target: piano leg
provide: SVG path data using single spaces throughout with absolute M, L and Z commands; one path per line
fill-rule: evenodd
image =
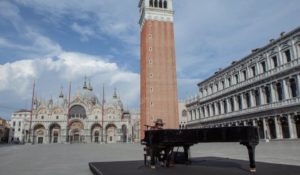
M 153 169 L 155 169 L 155 148 L 151 147 L 149 147 L 150 161 L 150 167 Z
M 250 172 L 256 172 L 255 156 L 255 150 L 256 144 L 246 144 L 246 146 L 248 150 L 249 157 L 250 163 Z
M 190 164 L 191 163 L 189 159 L 189 152 L 190 146 L 185 146 L 183 147 L 184 149 L 184 156 L 186 164 Z

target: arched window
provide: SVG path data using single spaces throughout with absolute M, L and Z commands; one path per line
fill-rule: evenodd
M 234 111 L 234 99 L 232 98 L 229 99 L 231 110 L 231 112 Z
M 162 0 L 159 0 L 159 7 L 162 8 L 163 7 L 162 2 Z
M 277 89 L 278 99 L 280 102 L 283 98 L 282 86 L 281 83 L 277 83 L 276 85 Z
M 270 87 L 268 86 L 266 86 L 264 90 L 265 92 L 266 99 L 266 103 L 270 103 L 271 102 L 271 98 Z
M 219 115 L 221 112 L 221 106 L 219 101 L 217 104 L 218 112 Z
M 79 105 L 76 105 L 72 107 L 71 108 L 69 112 L 69 115 L 72 117 L 86 118 L 86 112 L 83 106 Z
M 167 9 L 168 8 L 167 3 L 167 1 L 165 0 L 164 3 L 164 8 Z
M 227 110 L 227 105 L 226 100 L 223 101 L 224 107 L 224 113 L 225 113 L 229 112 Z
M 182 116 L 185 117 L 187 116 L 187 111 L 185 110 L 182 111 Z
M 289 80 L 290 82 L 290 88 L 292 97 L 297 97 L 297 87 L 296 82 L 294 78 L 293 78 Z
M 242 106 L 243 108 L 242 103 L 242 98 L 240 94 L 237 98 L 238 100 L 238 104 L 239 110 L 242 110 Z
M 250 94 L 248 93 L 245 94 L 246 98 L 246 102 L 247 108 L 251 107 L 251 105 Z
M 158 0 L 155 0 L 154 3 L 154 7 L 158 7 Z
M 150 0 L 150 5 L 149 3 L 150 7 L 153 7 L 153 0 Z
M 256 106 L 260 105 L 260 94 L 259 90 L 255 90 L 255 102 Z

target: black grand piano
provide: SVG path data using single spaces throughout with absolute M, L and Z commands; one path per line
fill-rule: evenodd
M 249 156 L 250 164 L 250 172 L 256 172 L 255 157 L 255 148 L 259 141 L 258 131 L 256 127 L 250 126 L 246 126 L 244 127 L 229 127 L 215 128 L 193 129 L 171 129 L 149 130 L 145 130 L 145 137 L 142 141 L 142 143 L 145 147 L 146 154 L 144 156 L 144 161 L 146 166 L 146 161 L 147 157 L 150 157 L 150 164 L 152 168 L 155 168 L 155 164 L 156 160 L 163 162 L 165 162 L 165 166 L 169 166 L 172 160 L 174 147 L 183 147 L 184 152 L 183 156 L 186 163 L 190 163 L 189 156 L 189 150 L 192 145 L 203 142 L 238 142 L 243 145 L 247 147 Z

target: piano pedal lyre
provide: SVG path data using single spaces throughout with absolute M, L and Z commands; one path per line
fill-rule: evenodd
M 257 172 L 256 171 L 256 168 L 250 168 L 250 172 L 253 173 Z

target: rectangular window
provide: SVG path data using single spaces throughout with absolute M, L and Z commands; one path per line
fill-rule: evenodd
M 256 76 L 256 70 L 254 65 L 253 67 L 251 67 L 253 77 Z
M 15 123 L 17 122 L 13 121 L 13 127 L 17 124 Z
M 19 128 L 21 125 L 21 121 L 19 121 Z
M 291 60 L 291 55 L 290 50 L 286 50 L 284 53 L 287 63 L 288 62 L 292 61 Z
M 266 72 L 266 62 L 264 61 L 262 62 L 261 63 L 262 73 Z
M 274 69 L 275 68 L 278 66 L 277 56 L 273 56 L 272 59 Z
M 235 77 L 236 83 L 240 82 L 239 81 L 238 74 L 236 74 Z
M 231 86 L 231 78 L 226 79 L 228 80 L 228 87 Z
M 245 70 L 242 72 L 243 76 L 243 80 L 246 80 L 247 78 L 246 70 Z

